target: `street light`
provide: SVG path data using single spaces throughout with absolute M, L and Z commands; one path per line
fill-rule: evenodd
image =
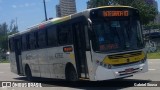
M 46 8 L 46 4 L 45 0 L 43 0 L 44 6 L 45 18 L 46 22 L 47 20 L 47 15 Z

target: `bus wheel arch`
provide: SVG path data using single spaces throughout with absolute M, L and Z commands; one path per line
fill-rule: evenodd
M 75 68 L 74 68 L 73 64 L 69 63 L 67 63 L 65 69 L 65 76 L 67 81 L 78 81 L 78 75 Z
M 25 67 L 25 74 L 28 81 L 32 81 L 32 79 L 33 79 L 31 70 L 28 64 L 26 64 Z

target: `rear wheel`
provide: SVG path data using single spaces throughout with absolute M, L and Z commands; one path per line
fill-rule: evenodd
M 27 66 L 25 71 L 26 73 L 26 77 L 28 81 L 33 81 L 33 79 L 31 71 L 29 67 L 30 66 Z
M 72 65 L 71 67 L 67 68 L 66 75 L 66 80 L 69 81 L 78 81 L 78 76 L 76 72 L 76 71 Z

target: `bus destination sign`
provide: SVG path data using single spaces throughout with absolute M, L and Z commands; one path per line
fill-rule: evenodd
M 103 11 L 103 16 L 106 17 L 111 17 L 124 16 L 129 16 L 129 12 L 127 11 Z

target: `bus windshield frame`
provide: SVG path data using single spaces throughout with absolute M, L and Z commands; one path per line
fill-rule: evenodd
M 96 10 L 97 13 L 96 14 L 93 10 L 93 12 L 90 13 L 93 14 L 93 13 L 98 17 L 91 17 L 92 25 L 92 46 L 94 51 L 97 52 L 106 52 L 104 53 L 119 52 L 135 50 L 139 50 L 144 48 L 144 42 L 143 38 L 141 25 L 140 22 L 139 14 L 135 12 L 137 10 L 130 10 L 130 12 L 129 12 L 127 17 L 125 13 L 124 15 L 126 16 L 112 16 L 106 17 L 98 16 L 100 13 L 98 12 L 103 12 L 100 10 Z M 126 12 L 126 8 L 124 11 Z M 114 11 L 118 11 L 120 10 L 116 10 Z M 112 14 L 115 15 L 117 14 Z M 121 15 L 123 15 L 122 13 Z

